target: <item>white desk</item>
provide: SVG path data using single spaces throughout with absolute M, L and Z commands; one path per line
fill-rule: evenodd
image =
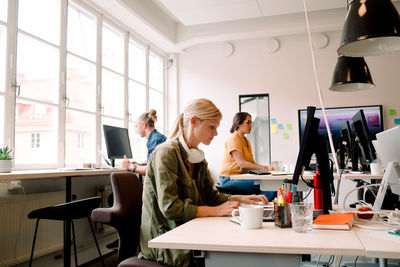
M 292 180 L 293 176 L 292 174 L 288 175 L 262 175 L 244 174 L 239 175 L 234 175 L 229 178 L 234 179 L 255 180 L 255 184 L 260 184 L 260 189 L 264 191 L 272 191 L 270 190 L 277 191 L 278 186 L 282 185 L 284 179 Z M 382 179 L 383 175 L 358 174 L 343 174 L 341 179 L 359 180 Z M 307 191 L 310 189 L 300 178 L 297 187 L 297 191 Z M 303 177 L 306 181 L 310 181 L 313 179 L 313 175 L 303 175 Z M 338 181 L 339 177 L 337 174 L 334 174 L 334 179 Z
M 150 247 L 158 248 L 201 250 L 206 251 L 206 267 L 216 266 L 220 267 L 227 266 L 258 266 L 299 266 L 301 261 L 300 254 L 312 254 L 360 256 L 365 256 L 366 252 L 365 248 L 355 231 L 314 230 L 307 234 L 296 233 L 290 228 L 283 228 L 275 227 L 273 222 L 269 222 L 263 223 L 263 228 L 254 230 L 245 230 L 240 228 L 240 226 L 229 221 L 229 217 L 210 217 L 206 218 L 197 218 L 170 231 L 148 242 Z M 400 257 L 400 245 L 397 248 L 398 257 Z

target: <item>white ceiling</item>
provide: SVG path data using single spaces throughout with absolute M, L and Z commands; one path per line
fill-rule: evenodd
M 178 52 L 194 45 L 211 42 L 221 42 L 245 39 L 265 38 L 306 33 L 306 27 L 303 0 L 81 0 L 87 2 L 106 14 L 114 18 L 139 36 L 167 53 Z M 310 24 L 313 33 L 341 30 L 345 18 L 347 0 L 306 0 L 307 8 L 309 12 Z M 397 9 L 399 9 L 399 0 L 394 0 Z
M 239 20 L 298 13 L 304 13 L 304 5 L 302 0 L 152 0 L 157 5 L 177 22 L 181 23 L 186 26 L 191 26 L 195 25 Z M 346 0 L 307 0 L 307 10 L 312 11 L 325 10 L 346 7 Z

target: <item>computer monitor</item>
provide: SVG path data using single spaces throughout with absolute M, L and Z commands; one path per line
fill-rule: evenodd
M 376 153 L 372 143 L 372 139 L 363 110 L 359 110 L 352 118 L 353 122 L 353 128 L 356 136 L 355 141 L 358 145 L 360 162 L 364 171 L 368 170 L 369 166 L 369 163 L 376 159 Z M 357 149 L 357 144 L 356 147 Z
M 377 134 L 377 142 L 380 152 L 380 156 L 382 163 L 386 165 L 386 169 L 376 198 L 373 206 L 373 210 L 380 210 L 387 190 L 387 187 L 390 186 L 392 192 L 400 196 L 400 126 L 395 127 Z
M 344 169 L 346 168 L 346 164 L 348 159 L 351 158 L 352 166 L 353 171 L 357 170 L 358 153 L 355 153 L 359 150 L 354 149 L 354 136 L 349 121 L 347 121 L 343 123 L 340 135 L 339 156 L 339 161 L 340 169 Z
M 362 106 L 340 107 L 325 108 L 327 118 L 330 128 L 335 149 L 338 149 L 340 144 L 340 138 L 342 126 L 346 121 L 352 121 L 352 117 L 360 110 L 363 110 L 366 117 L 367 121 L 368 128 L 371 135 L 372 139 L 375 139 L 376 134 L 384 130 L 383 123 L 383 112 L 382 105 L 373 105 L 371 106 Z M 303 134 L 304 134 L 305 122 L 307 115 L 307 109 L 299 109 L 298 112 L 299 134 L 299 140 L 301 141 Z M 318 128 L 318 134 L 328 136 L 325 121 L 323 116 L 322 109 L 318 108 L 315 112 L 315 117 L 320 119 L 321 122 Z
M 331 194 L 334 190 L 333 183 L 333 167 L 330 163 L 329 158 L 329 145 L 327 137 L 318 134 L 318 128 L 320 123 L 320 119 L 314 117 L 315 111 L 315 107 L 307 107 L 307 118 L 303 138 L 302 137 L 300 148 L 292 181 L 293 184 L 297 185 L 300 177 L 302 176 L 305 168 L 310 164 L 311 157 L 315 152 L 322 186 L 321 191 L 322 189 L 323 207 L 323 213 L 328 214 L 330 209 L 332 209 L 332 203 Z M 308 185 L 312 187 L 309 183 Z
M 129 137 L 127 128 L 124 128 L 107 125 L 103 125 L 103 129 L 108 156 L 111 161 L 112 167 L 115 167 L 115 159 L 125 158 L 124 157 L 125 154 L 128 158 L 132 158 L 132 154 L 131 149 Z

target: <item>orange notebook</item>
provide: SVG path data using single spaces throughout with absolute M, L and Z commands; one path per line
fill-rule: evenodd
M 352 213 L 337 213 L 335 214 L 322 214 L 317 217 L 313 222 L 313 229 L 325 229 L 344 230 L 350 230 L 354 222 L 354 214 Z

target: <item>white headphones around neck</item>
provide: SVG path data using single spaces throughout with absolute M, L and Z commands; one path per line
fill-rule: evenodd
M 191 163 L 199 163 L 203 161 L 205 157 L 203 151 L 197 148 L 195 148 L 189 149 L 183 137 L 183 135 L 182 134 L 179 138 L 179 140 L 182 144 L 183 148 L 184 148 L 188 155 L 188 161 Z

